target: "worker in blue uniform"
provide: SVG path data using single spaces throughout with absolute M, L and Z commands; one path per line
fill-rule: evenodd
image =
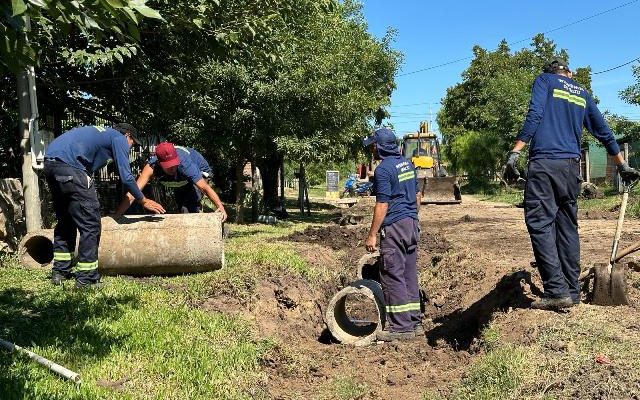
M 544 296 L 530 305 L 536 309 L 557 309 L 570 307 L 580 302 L 579 273 L 580 249 L 577 218 L 577 199 L 582 181 L 580 172 L 581 142 L 583 127 L 602 143 L 615 162 L 619 173 L 624 181 L 636 179 L 640 176 L 637 170 L 630 167 L 624 159 L 612 132 L 597 107 L 592 97 L 582 86 L 572 79 L 572 73 L 565 60 L 555 59 L 544 67 L 543 72 L 534 80 L 529 108 L 524 124 L 508 157 L 506 173 L 514 177 L 520 177 L 516 164 L 523 148 L 529 143 L 529 158 L 524 201 L 525 211 L 525 221 L 530 237 L 535 258 L 543 282 Z
M 168 142 L 162 142 L 156 146 L 156 152 L 148 161 L 137 180 L 137 186 L 141 191 L 153 176 L 158 176 L 161 184 L 174 190 L 175 199 L 179 210 L 190 213 L 196 213 L 201 211 L 201 201 L 203 192 L 209 198 L 216 207 L 216 211 L 222 213 L 222 223 L 226 220 L 227 216 L 224 206 L 219 197 L 207 181 L 212 172 L 208 163 L 200 153 L 194 149 L 188 147 L 176 146 Z M 128 193 L 122 201 L 116 211 L 116 215 L 121 215 L 125 213 L 134 200 L 133 194 Z
M 106 165 L 110 160 L 114 160 L 121 180 L 125 187 L 132 192 L 136 201 L 144 208 L 155 213 L 165 213 L 164 207 L 154 201 L 146 198 L 138 188 L 131 172 L 129 161 L 129 150 L 134 143 L 138 143 L 137 130 L 129 124 L 123 123 L 111 127 L 89 126 L 79 127 L 66 132 L 52 141 L 45 152 L 44 173 L 52 196 L 57 222 L 54 231 L 54 261 L 51 280 L 53 284 L 58 285 L 74 276 L 72 269 L 75 260 L 76 288 L 90 287 L 98 283 L 100 279 L 98 271 L 98 250 L 101 230 L 100 207 L 93 178 L 93 173 Z M 80 234 L 77 257 L 74 257 L 78 230 Z
M 419 237 L 419 224 L 418 213 L 420 202 L 420 193 L 417 186 L 417 175 L 412 163 L 401 155 L 394 132 L 387 128 L 380 128 L 371 136 L 364 140 L 365 147 L 371 147 L 372 153 L 377 160 L 381 160 L 374 173 L 374 189 L 376 197 L 373 219 L 365 245 L 367 251 L 372 252 L 376 250 L 377 237 L 380 236 L 380 253 L 382 260 L 380 274 L 386 309 L 387 323 L 384 329 L 377 333 L 377 339 L 382 341 L 409 340 L 413 339 L 418 335 L 424 335 L 421 319 L 421 310 L 417 268 L 417 248 Z

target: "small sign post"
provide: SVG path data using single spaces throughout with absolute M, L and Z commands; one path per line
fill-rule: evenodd
M 339 171 L 326 171 L 326 198 L 331 199 L 335 199 L 339 198 Z

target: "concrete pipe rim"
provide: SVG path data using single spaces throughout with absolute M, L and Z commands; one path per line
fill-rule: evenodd
M 329 330 L 336 339 L 344 344 L 352 344 L 357 346 L 371 344 L 375 339 L 376 333 L 381 330 L 386 317 L 382 297 L 382 290 L 378 282 L 367 280 L 359 280 L 344 288 L 335 295 L 330 302 L 326 312 L 325 318 Z M 346 307 L 347 297 L 354 294 L 362 295 L 374 304 L 377 315 L 377 321 L 362 325 L 356 324 L 347 314 Z
M 25 238 L 20 245 L 20 258 L 23 265 L 31 267 L 37 267 L 51 263 L 53 260 L 53 243 L 46 233 L 34 233 Z

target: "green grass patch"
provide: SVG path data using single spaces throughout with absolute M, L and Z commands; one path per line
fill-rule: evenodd
M 3 400 L 32 398 L 61 399 L 240 399 L 251 398 L 250 392 L 262 379 L 258 360 L 271 344 L 253 339 L 249 325 L 243 320 L 221 314 L 213 314 L 188 307 L 182 294 L 169 292 L 159 287 L 120 278 L 107 278 L 107 286 L 96 292 L 79 292 L 71 289 L 51 286 L 47 279 L 48 272 L 0 267 L 0 336 L 80 373 L 83 383 L 77 386 L 58 377 L 46 369 L 19 355 L 0 351 L 0 391 Z M 98 382 L 105 383 L 113 388 L 101 387 Z
M 332 398 L 343 400 L 354 400 L 363 398 L 367 394 L 369 393 L 369 389 L 367 385 L 363 383 L 358 382 L 355 378 L 351 377 L 340 377 L 335 379 L 332 383 L 332 391 L 333 393 Z
M 180 276 L 165 278 L 153 278 L 151 281 L 160 285 L 178 286 L 185 295 L 189 304 L 195 304 L 207 297 L 222 294 L 237 298 L 243 303 L 249 302 L 259 281 L 267 277 L 284 275 L 289 274 L 309 280 L 315 280 L 323 272 L 315 270 L 296 252 L 295 244 L 277 240 L 304 229 L 310 224 L 304 223 L 284 223 L 275 225 L 238 225 L 230 224 L 231 232 L 230 236 L 225 242 L 225 265 L 221 270 L 198 274 Z
M 458 400 L 476 400 L 513 399 L 518 398 L 517 389 L 522 385 L 530 365 L 528 360 L 527 351 L 524 347 L 510 345 L 498 348 L 486 354 L 472 365 L 468 374 L 460 386 L 452 393 L 452 398 Z

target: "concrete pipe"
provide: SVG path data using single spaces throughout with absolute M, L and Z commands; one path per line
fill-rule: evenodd
M 354 282 L 340 291 L 332 298 L 325 313 L 325 321 L 329 330 L 336 339 L 344 344 L 351 344 L 357 346 L 369 345 L 375 341 L 376 333 L 381 330 L 386 320 L 386 314 L 383 294 L 381 286 L 378 282 L 363 279 Z M 351 318 L 347 306 L 348 297 L 352 296 L 365 297 L 375 311 L 375 319 L 366 321 L 359 321 Z
M 195 213 L 193 214 L 178 214 L 127 216 L 115 220 L 110 217 L 102 218 L 102 230 L 98 257 L 100 274 L 108 275 L 134 275 L 139 276 L 175 274 L 210 271 L 222 268 L 224 264 L 224 247 L 220 214 L 216 213 Z M 43 230 L 26 235 L 20 245 L 20 255 L 23 265 L 35 267 L 50 263 L 53 259 L 53 230 Z
M 373 280 L 380 283 L 380 263 L 382 262 L 379 251 L 374 251 L 376 252 L 368 253 L 361 257 L 357 263 L 358 279 L 364 279 Z

